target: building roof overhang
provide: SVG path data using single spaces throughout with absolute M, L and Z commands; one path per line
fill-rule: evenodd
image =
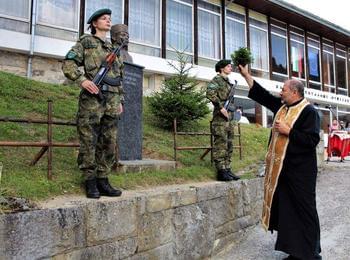
M 347 30 L 324 19 L 304 10 L 297 7 L 291 4 L 281 0 L 256 0 L 252 1 L 242 0 L 227 0 L 227 2 L 232 2 L 248 8 L 255 11 L 266 15 L 284 22 L 295 26 L 328 39 L 349 47 L 350 47 L 350 31 Z

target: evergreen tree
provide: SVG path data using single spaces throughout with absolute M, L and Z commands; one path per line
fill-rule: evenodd
M 189 76 L 189 72 L 193 68 L 192 64 L 187 63 L 188 57 L 184 52 L 176 51 L 177 62 L 167 62 L 176 72 L 175 74 L 165 79 L 162 84 L 161 91 L 149 98 L 150 109 L 152 114 L 156 117 L 157 123 L 161 128 L 168 129 L 172 129 L 174 119 L 176 118 L 178 127 L 185 127 L 197 120 L 204 117 L 209 113 L 209 109 L 207 105 L 208 102 L 205 95 L 205 89 L 198 89 L 198 81 L 194 78 Z

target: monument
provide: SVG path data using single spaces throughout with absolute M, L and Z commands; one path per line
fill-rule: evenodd
M 118 122 L 118 134 L 117 138 L 118 142 L 118 150 L 117 152 L 118 160 L 142 160 L 142 107 L 143 85 L 143 67 L 135 64 L 133 64 L 133 60 L 127 49 L 127 45 L 129 41 L 128 26 L 124 24 L 117 24 L 112 26 L 111 31 L 111 40 L 113 45 L 119 45 L 123 42 L 125 46 L 120 50 L 120 55 L 124 63 L 123 78 L 123 87 L 125 94 L 124 106 L 124 110 Z

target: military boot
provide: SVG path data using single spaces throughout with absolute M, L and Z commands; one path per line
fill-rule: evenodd
M 97 188 L 96 178 L 94 178 L 92 179 L 86 180 L 85 183 L 86 194 L 87 198 L 92 198 L 96 199 L 100 198 L 100 194 Z
M 230 181 L 234 180 L 228 173 L 226 170 L 227 169 L 222 169 L 218 170 L 217 176 L 217 180 L 222 181 Z
M 234 179 L 232 180 L 239 180 L 240 178 L 240 177 L 234 174 L 230 168 L 226 169 L 226 170 L 229 176 L 230 176 Z
M 97 187 L 101 195 L 108 196 L 112 197 L 121 196 L 122 192 L 121 190 L 116 189 L 111 186 L 108 180 L 108 178 L 97 178 Z

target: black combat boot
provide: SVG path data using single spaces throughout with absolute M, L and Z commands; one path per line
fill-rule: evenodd
M 228 173 L 226 170 L 227 169 L 222 169 L 218 170 L 217 176 L 217 180 L 222 181 L 232 181 L 233 179 Z
M 232 180 L 239 180 L 240 178 L 240 177 L 234 174 L 230 168 L 226 169 L 226 170 L 229 176 L 230 176 L 234 179 Z
M 100 198 L 100 194 L 97 188 L 96 178 L 92 178 L 94 179 L 86 180 L 85 183 L 86 194 L 87 198 L 92 198 L 96 199 Z
M 101 195 L 114 197 L 119 196 L 121 196 L 122 192 L 121 190 L 116 189 L 111 186 L 108 180 L 108 178 L 97 178 L 97 187 Z

